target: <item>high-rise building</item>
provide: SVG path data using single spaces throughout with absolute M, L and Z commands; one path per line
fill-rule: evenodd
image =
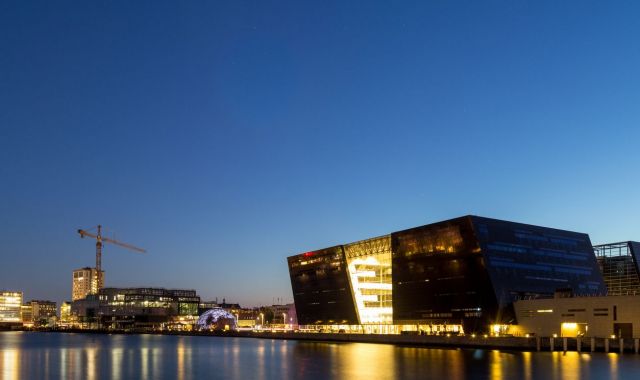
M 104 287 L 104 271 L 98 271 L 94 268 L 86 267 L 84 268 L 73 270 L 72 287 L 72 301 L 83 299 L 90 294 L 97 294 L 100 289 Z
M 506 326 L 517 323 L 512 303 L 517 300 L 552 296 L 558 291 L 581 295 L 605 295 L 606 289 L 588 234 L 473 216 L 467 216 L 396 232 L 379 237 L 304 253 L 287 258 L 298 321 L 300 325 L 342 326 L 338 329 L 381 333 L 416 328 L 428 333 L 487 331 L 490 325 Z
M 0 291 L 0 323 L 7 324 L 21 324 L 22 322 L 21 312 L 23 296 L 23 293 L 18 291 Z

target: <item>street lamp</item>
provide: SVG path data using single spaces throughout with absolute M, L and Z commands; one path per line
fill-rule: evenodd
M 264 328 L 264 314 L 262 313 L 260 313 L 261 321 L 261 329 Z
M 286 314 L 285 312 L 281 313 L 283 314 L 283 328 L 286 329 Z

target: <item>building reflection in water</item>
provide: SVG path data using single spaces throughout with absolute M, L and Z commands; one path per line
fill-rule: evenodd
M 610 353 L 606 356 L 608 356 L 609 362 L 609 367 L 610 371 L 609 378 L 612 379 L 617 379 L 619 375 L 618 374 L 618 365 L 619 355 L 615 353 Z
M 117 380 L 122 380 L 122 362 L 124 353 L 122 348 L 113 348 L 111 351 L 111 373 L 112 379 Z
M 148 368 L 149 366 L 149 349 L 145 347 L 141 347 L 143 348 L 140 348 L 140 371 L 141 379 L 146 380 L 150 379 L 149 378 Z
M 184 380 L 185 363 L 185 357 L 184 359 L 185 352 L 184 343 L 182 339 L 179 339 L 177 345 L 177 364 L 176 368 L 177 370 L 177 379 L 180 380 Z
M 386 346 L 358 343 L 344 345 L 333 345 L 332 355 L 335 360 L 336 365 L 334 367 L 336 377 L 344 379 L 364 379 L 387 378 L 393 377 L 395 371 L 394 346 Z
M 523 374 L 522 378 L 525 380 L 532 380 L 532 363 L 531 365 L 532 359 L 532 353 L 530 352 L 523 352 L 522 354 L 523 368 Z
M 67 373 L 68 359 L 67 354 L 68 356 L 68 349 L 64 347 L 60 349 L 60 351 L 59 370 L 61 378 L 65 379 L 68 378 Z
M 88 347 L 86 350 L 86 365 L 87 371 L 85 379 L 91 380 L 95 380 L 97 375 L 96 360 L 97 349 L 94 347 Z
M 20 351 L 17 349 L 8 349 L 3 351 L 2 356 L 2 380 L 18 380 L 20 372 Z
M 490 356 L 491 367 L 490 376 L 492 380 L 499 380 L 503 379 L 504 373 L 503 375 L 504 365 L 502 361 L 502 357 L 500 351 L 496 350 L 492 350 Z

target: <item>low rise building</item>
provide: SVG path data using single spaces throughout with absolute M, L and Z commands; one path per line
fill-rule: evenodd
M 83 328 L 129 329 L 182 329 L 194 324 L 198 317 L 198 307 L 200 299 L 195 290 L 190 290 L 155 288 L 104 288 L 96 295 L 90 295 L 82 300 L 74 301 L 71 306 L 71 313 L 78 318 L 78 322 Z
M 31 310 L 32 321 L 35 326 L 53 326 L 57 318 L 57 307 L 56 302 L 52 301 L 42 300 L 32 300 L 28 302 Z
M 567 297 L 558 296 L 554 298 L 523 300 L 519 300 L 514 303 L 520 333 L 541 336 L 575 337 L 579 336 L 604 338 L 614 336 L 624 338 L 640 338 L 640 295 L 625 295 L 621 296 Z

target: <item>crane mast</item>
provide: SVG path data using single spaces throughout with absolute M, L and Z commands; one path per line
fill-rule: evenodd
M 116 245 L 134 251 L 145 254 L 146 250 L 137 247 L 130 244 L 121 242 L 114 239 L 102 236 L 102 226 L 98 225 L 96 228 L 98 233 L 92 233 L 87 230 L 79 229 L 77 231 L 80 235 L 81 238 L 88 237 L 96 239 L 96 264 L 95 268 L 98 273 L 102 273 L 102 267 L 101 263 L 103 243 L 108 243 Z

